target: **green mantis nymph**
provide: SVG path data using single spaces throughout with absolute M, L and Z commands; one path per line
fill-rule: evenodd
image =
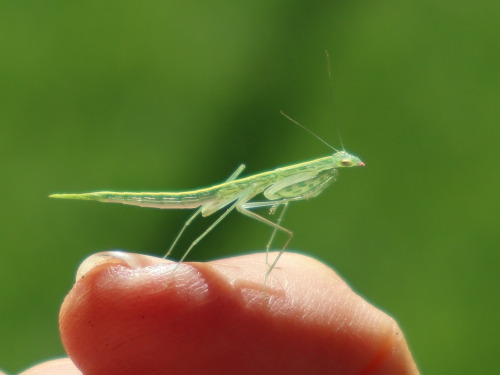
M 365 165 L 359 158 L 343 150 L 339 151 L 335 149 L 302 125 L 293 120 L 292 121 L 302 127 L 333 149 L 334 153 L 328 156 L 271 170 L 246 177 L 239 177 L 246 165 L 240 165 L 225 182 L 196 190 L 175 192 L 118 192 L 106 191 L 76 194 L 52 194 L 51 198 L 90 200 L 164 209 L 198 209 L 186 222 L 173 242 L 165 256 L 169 256 L 177 242 L 185 230 L 200 213 L 204 217 L 209 216 L 222 209 L 226 209 L 205 231 L 194 240 L 182 257 L 179 262 L 183 262 L 193 248 L 216 226 L 230 213 L 235 209 L 242 214 L 272 227 L 273 231 L 266 247 L 266 261 L 269 266 L 264 278 L 264 291 L 269 276 L 293 237 L 293 232 L 280 225 L 289 203 L 293 201 L 309 199 L 317 196 L 335 180 L 338 173 L 337 169 L 341 168 L 361 166 Z M 271 264 L 268 258 L 269 249 L 278 230 L 287 235 L 287 240 Z M 279 206 L 283 206 L 276 223 L 251 211 L 258 208 L 269 208 L 273 214 Z M 259 193 L 264 198 L 259 201 L 252 201 Z

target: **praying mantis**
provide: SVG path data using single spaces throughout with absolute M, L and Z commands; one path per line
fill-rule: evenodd
M 175 192 L 121 192 L 105 191 L 75 194 L 51 194 L 50 198 L 85 200 L 89 200 L 163 209 L 197 209 L 193 215 L 186 221 L 164 257 L 167 258 L 188 226 L 200 215 L 207 217 L 225 208 L 226 209 L 209 227 L 194 240 L 180 259 L 178 264 L 182 263 L 197 244 L 228 215 L 235 210 L 246 216 L 272 227 L 273 231 L 266 247 L 266 263 L 268 267 L 264 277 L 263 289 L 266 290 L 268 278 L 293 237 L 293 232 L 281 225 L 282 220 L 290 202 L 309 199 L 317 196 L 336 180 L 339 168 L 366 166 L 361 159 L 343 150 L 337 150 L 310 130 L 288 116 L 281 112 L 287 118 L 311 134 L 334 151 L 331 155 L 304 162 L 282 167 L 245 177 L 239 177 L 245 168 L 244 164 L 240 165 L 224 182 L 199 189 Z M 278 230 L 288 236 L 285 243 L 271 263 L 269 261 L 269 251 Z M 281 206 L 284 207 L 275 223 L 251 210 L 259 208 L 269 208 L 272 214 Z M 251 201 L 260 194 L 264 200 Z

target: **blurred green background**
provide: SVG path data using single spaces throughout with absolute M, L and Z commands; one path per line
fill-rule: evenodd
M 346 148 L 361 157 L 368 166 L 363 169 L 342 170 L 338 181 L 316 199 L 291 205 L 284 224 L 296 233 L 290 249 L 306 252 L 333 266 L 361 295 L 399 320 L 421 371 L 426 374 L 450 374 L 493 373 L 497 367 L 498 331 L 498 214 L 499 65 L 498 1 L 464 2 L 450 1 L 227 1 L 190 3 L 181 1 L 89 1 L 9 1 L 0 5 L 0 138 L 2 215 L 0 224 L 1 250 L 0 368 L 15 372 L 44 359 L 64 355 L 58 333 L 58 308 L 73 282 L 77 265 L 89 254 L 111 248 L 161 255 L 190 213 L 84 202 L 48 200 L 49 193 L 112 190 L 175 190 L 201 187 L 224 180 L 240 163 L 246 163 L 248 174 L 326 155 L 331 151 L 278 114 L 281 109 L 340 148 L 339 130 Z M 234 213 L 193 252 L 190 260 L 205 260 L 263 249 L 270 232 L 266 227 Z M 323 49 L 329 49 L 333 67 L 335 120 L 333 116 Z M 184 246 L 209 222 L 200 220 L 185 239 Z

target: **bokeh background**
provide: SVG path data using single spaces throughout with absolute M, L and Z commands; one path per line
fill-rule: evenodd
M 86 202 L 48 200 L 49 193 L 102 190 L 175 190 L 201 187 L 224 180 L 240 163 L 247 163 L 245 175 L 330 154 L 330 150 L 278 114 L 282 109 L 339 148 L 339 131 L 346 148 L 361 157 L 368 166 L 363 169 L 342 170 L 338 181 L 316 199 L 291 205 L 284 223 L 296 233 L 290 248 L 307 253 L 333 266 L 361 295 L 399 320 L 421 371 L 426 374 L 492 374 L 497 369 L 499 288 L 498 222 L 499 54 L 498 1 L 465 2 L 448 0 L 316 1 L 219 1 L 215 2 L 92 0 L 86 1 L 10 1 L 0 4 L 0 168 L 1 174 L 0 367 L 13 373 L 48 358 L 65 355 L 58 334 L 58 308 L 73 282 L 77 265 L 92 252 L 115 249 L 162 255 L 190 212 L 168 211 Z M 265 226 L 234 213 L 195 250 L 189 259 L 201 261 L 263 249 L 270 232 Z M 334 85 L 334 106 L 330 97 L 324 49 L 330 50 Z M 186 246 L 209 221 L 199 220 L 180 247 Z

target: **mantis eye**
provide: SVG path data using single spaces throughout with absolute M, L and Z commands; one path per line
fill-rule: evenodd
M 351 164 L 352 164 L 350 160 L 343 159 L 345 160 L 341 160 L 340 163 L 343 166 L 351 166 Z

